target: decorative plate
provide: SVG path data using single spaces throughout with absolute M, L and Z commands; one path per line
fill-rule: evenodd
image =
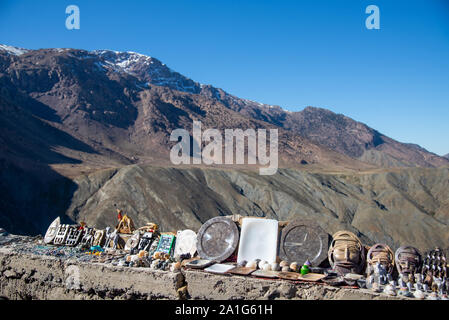
M 196 245 L 197 235 L 194 231 L 190 230 L 186 229 L 188 230 L 179 231 L 177 232 L 176 239 L 174 254 L 175 257 L 178 257 L 184 254 L 190 253 L 191 258 L 192 256 L 193 258 L 197 250 Z
M 308 259 L 315 267 L 327 259 L 329 240 L 329 235 L 319 226 L 313 221 L 306 219 L 298 219 L 291 222 L 282 230 L 279 251 L 279 257 L 283 260 L 291 262 L 296 262 L 303 264 Z
M 48 244 L 52 243 L 56 235 L 60 225 L 60 217 L 57 217 L 50 225 L 45 235 L 44 240 L 45 243 Z
M 215 217 L 203 224 L 198 233 L 197 238 L 197 249 L 201 258 L 218 262 L 222 262 L 231 256 L 236 249 L 239 241 L 239 233 L 236 224 L 231 219 L 224 217 Z

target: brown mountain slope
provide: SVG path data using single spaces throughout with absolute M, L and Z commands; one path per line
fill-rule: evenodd
M 267 216 L 283 220 L 299 216 L 314 217 L 330 234 L 340 228 L 347 228 L 359 233 L 366 242 L 385 241 L 395 247 L 406 243 L 425 248 L 447 243 L 448 206 L 447 191 L 448 169 L 402 169 L 388 170 L 367 164 L 359 159 L 385 166 L 440 166 L 449 162 L 413 145 L 401 144 L 358 122 L 322 109 L 311 108 L 295 113 L 235 97 L 211 86 L 199 84 L 171 70 L 156 59 L 133 53 L 106 51 L 91 52 L 69 49 L 50 49 L 14 52 L 0 49 L 0 201 L 0 225 L 15 233 L 42 233 L 55 216 L 60 215 L 70 221 L 86 221 L 101 227 L 114 223 L 113 205 L 117 204 L 131 214 L 139 225 L 150 220 L 159 223 L 163 229 L 196 228 L 210 217 L 232 213 Z M 281 165 L 289 169 L 282 169 L 274 176 L 260 176 L 251 168 L 228 167 L 216 169 L 173 167 L 168 160 L 168 153 L 174 142 L 169 141 L 170 132 L 178 127 L 192 131 L 192 120 L 201 120 L 204 128 L 255 128 L 278 128 Z
M 167 144 L 169 132 L 178 127 L 190 128 L 193 119 L 203 121 L 208 127 L 229 128 L 276 128 L 283 129 L 281 136 L 281 159 L 292 166 L 302 162 L 355 168 L 368 167 L 346 157 L 332 153 L 329 149 L 353 158 L 384 167 L 410 166 L 436 167 L 449 165 L 449 161 L 414 145 L 399 143 L 356 121 L 324 109 L 308 108 L 300 112 L 287 112 L 279 107 L 266 105 L 238 98 L 209 85 L 202 85 L 171 70 L 157 59 L 131 52 L 99 51 L 89 51 L 69 49 L 43 49 L 39 50 L 23 50 L 20 55 L 12 51 L 0 50 L 0 80 L 6 91 L 15 90 L 28 97 L 28 102 L 13 100 L 18 104 L 29 106 L 29 101 L 47 106 L 49 113 L 44 115 L 50 124 L 91 146 L 96 150 L 101 147 L 133 162 L 141 162 L 142 157 L 151 162 L 158 158 L 166 159 L 166 155 L 172 144 Z M 330 162 L 331 157 L 339 160 Z M 33 112 L 40 117 L 44 114 Z
M 304 217 L 314 219 L 330 234 L 342 229 L 351 230 L 359 234 L 365 243 L 385 242 L 395 248 L 405 244 L 417 246 L 421 251 L 438 246 L 446 247 L 449 240 L 449 195 L 446 191 L 449 186 L 449 169 L 409 169 L 371 174 L 333 174 L 311 173 L 294 169 L 281 169 L 275 176 L 260 176 L 252 171 L 190 168 L 185 169 L 135 165 L 116 170 L 107 170 L 78 177 L 73 181 L 78 185 L 67 213 L 73 220 L 82 221 L 103 227 L 115 223 L 114 204 L 118 205 L 131 215 L 137 224 L 142 225 L 149 221 L 158 222 L 165 231 L 187 228 L 198 230 L 202 223 L 214 216 L 236 214 L 267 217 L 282 220 Z
M 303 111 L 285 114 L 285 120 L 280 120 L 282 126 L 300 134 L 319 144 L 354 158 L 383 167 L 399 167 L 406 166 L 437 167 L 449 165 L 447 160 L 416 145 L 400 143 L 384 135 L 362 123 L 353 120 L 343 115 L 334 113 L 325 109 L 311 107 L 307 107 Z
M 66 156 L 74 157 L 84 163 L 106 167 L 119 163 L 123 164 L 160 161 L 169 164 L 168 153 L 174 143 L 169 141 L 170 134 L 174 129 L 183 128 L 191 132 L 193 119 L 202 121 L 203 129 L 214 128 L 222 131 L 226 128 L 257 129 L 279 128 L 279 147 L 281 163 L 292 165 L 305 163 L 344 168 L 370 168 L 361 162 L 316 144 L 298 134 L 266 122 L 248 117 L 227 107 L 219 100 L 210 98 L 203 94 L 197 94 L 201 86 L 191 87 L 191 83 L 180 75 L 171 71 L 155 59 L 132 53 L 124 53 L 129 60 L 123 61 L 120 53 L 108 52 L 89 52 L 81 50 L 64 50 L 46 49 L 27 52 L 21 55 L 3 54 L 0 66 L 0 82 L 2 86 L 2 93 L 11 103 L 19 105 L 35 117 L 89 146 L 94 152 L 77 153 L 62 145 L 55 145 L 54 149 Z M 117 59 L 111 62 L 111 55 Z

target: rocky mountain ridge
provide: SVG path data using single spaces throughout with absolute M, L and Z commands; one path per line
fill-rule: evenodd
M 0 206 L 2 210 L 0 225 L 12 233 L 25 234 L 43 233 L 51 221 L 58 215 L 68 222 L 84 221 L 102 228 L 115 223 L 114 204 L 123 208 L 140 224 L 150 221 L 160 224 L 164 229 L 197 228 L 208 219 L 217 215 L 236 214 L 263 216 L 284 220 L 296 217 L 314 218 L 329 234 L 341 227 L 357 232 L 367 243 L 383 241 L 394 247 L 405 243 L 424 248 L 447 243 L 449 200 L 447 196 L 449 160 L 437 156 L 415 145 L 399 143 L 359 122 L 324 109 L 310 107 L 298 112 L 288 112 L 279 107 L 260 104 L 233 96 L 213 86 L 200 84 L 171 70 L 157 59 L 131 52 L 93 51 L 70 49 L 51 49 L 29 50 L 0 45 Z M 182 127 L 191 132 L 193 120 L 200 120 L 204 128 L 279 129 L 280 169 L 276 175 L 264 178 L 248 167 L 174 167 L 168 160 L 168 152 L 173 143 L 169 141 L 170 132 Z
M 2 46 L 0 50 L 0 79 L 10 103 L 20 105 L 33 104 L 32 115 L 45 119 L 52 125 L 89 145 L 95 150 L 100 146 L 108 149 L 108 153 L 117 153 L 116 162 L 128 158 L 123 164 L 132 163 L 134 158 L 145 158 L 146 150 L 159 150 L 166 157 L 169 131 L 181 126 L 191 131 L 191 121 L 200 120 L 212 127 L 221 128 L 229 127 L 278 128 L 282 131 L 282 153 L 286 161 L 291 163 L 304 162 L 331 165 L 330 158 L 340 158 L 339 164 L 344 167 L 361 167 L 360 161 L 373 165 L 383 167 L 413 166 L 434 167 L 449 165 L 449 161 L 414 145 L 401 143 L 389 138 L 359 122 L 324 109 L 309 107 L 299 112 L 288 112 L 277 106 L 266 105 L 236 97 L 212 86 L 198 83 L 172 70 L 155 58 L 132 52 L 121 52 L 106 50 L 89 51 L 70 49 L 51 49 L 31 50 Z M 143 154 L 138 154 L 143 142 Z

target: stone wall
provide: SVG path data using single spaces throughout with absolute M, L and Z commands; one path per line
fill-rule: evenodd
M 239 276 L 215 275 L 201 271 L 191 270 L 184 270 L 178 273 L 140 268 L 116 267 L 104 264 L 80 262 L 68 259 L 62 260 L 58 258 L 46 256 L 17 254 L 6 248 L 0 248 L 0 296 L 9 299 L 162 299 L 261 299 L 405 299 L 400 297 L 395 298 L 373 293 L 366 290 L 333 287 L 322 284 L 308 283 L 297 283 L 285 280 L 269 280 Z M 79 286 L 73 281 L 79 273 Z

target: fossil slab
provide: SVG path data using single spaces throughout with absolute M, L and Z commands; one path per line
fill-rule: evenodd
M 270 219 L 250 218 L 244 218 L 242 221 L 242 225 L 237 261 L 239 264 L 243 261 L 252 261 L 258 259 L 272 263 L 276 261 L 278 232 L 278 221 Z
M 279 251 L 279 255 L 281 259 L 291 262 L 297 262 L 302 265 L 307 259 L 315 266 L 317 266 L 327 258 L 329 241 L 329 235 L 317 224 L 313 221 L 306 219 L 298 219 L 291 222 L 282 230 Z

